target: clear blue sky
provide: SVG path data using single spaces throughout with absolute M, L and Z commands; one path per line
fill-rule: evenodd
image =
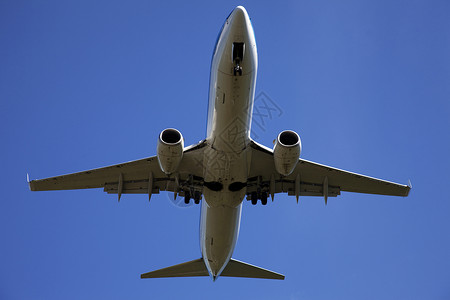
M 218 299 L 450 299 L 450 159 L 450 1 L 409 1 L 296 1 L 274 4 L 261 1 L 226 2 L 74 1 L 11 1 L 0 1 L 0 194 L 0 299 L 144 299 L 209 298 L 216 294 Z M 244 203 L 241 234 L 233 257 L 286 274 L 286 281 L 221 278 L 214 284 L 210 278 L 139 279 L 141 273 L 200 257 L 198 234 L 199 206 L 178 209 L 165 194 L 154 196 L 149 204 L 145 195 L 123 195 L 121 202 L 99 190 L 32 193 L 27 189 L 26 172 L 34 179 L 99 167 L 154 155 L 158 133 L 167 126 L 181 130 L 188 145 L 205 137 L 206 111 L 211 54 L 218 31 L 229 12 L 240 3 L 247 8 L 255 30 L 259 56 L 257 92 L 265 92 L 283 111 L 255 132 L 258 141 L 269 146 L 281 129 L 294 129 L 300 134 L 303 144 L 302 158 L 405 184 L 410 178 L 414 186 L 409 198 L 401 198 L 343 193 L 340 197 L 330 199 L 326 207 L 322 198 L 302 197 L 298 206 L 294 198 L 279 195 L 265 207 Z

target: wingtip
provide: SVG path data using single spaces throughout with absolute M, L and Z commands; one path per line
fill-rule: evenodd
M 407 187 L 408 187 L 405 197 L 409 196 L 409 194 L 412 188 L 412 185 L 411 180 L 408 180 L 408 184 Z
M 30 177 L 28 173 L 27 174 L 27 180 L 28 186 L 30 191 L 35 191 L 37 190 L 35 185 L 36 181 L 34 180 L 30 180 Z
M 28 186 L 30 191 L 32 191 L 32 188 L 30 178 L 29 173 L 27 173 L 27 180 Z

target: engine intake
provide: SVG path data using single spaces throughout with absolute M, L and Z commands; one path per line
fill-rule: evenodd
M 273 150 L 275 167 L 277 172 L 282 175 L 287 176 L 291 174 L 295 168 L 298 162 L 300 156 L 301 150 L 301 141 L 299 136 L 296 132 L 289 130 L 285 130 L 280 133 L 277 138 L 276 143 Z
M 176 171 L 182 159 L 183 153 L 184 144 L 184 140 L 182 135 L 177 129 L 169 128 L 164 130 L 160 133 L 157 148 L 157 157 L 159 165 L 161 169 L 165 174 L 169 175 Z

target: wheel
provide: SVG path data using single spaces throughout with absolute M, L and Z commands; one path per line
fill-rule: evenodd
M 257 194 L 256 192 L 252 192 L 251 195 L 251 201 L 252 205 L 256 205 L 258 200 Z
M 190 202 L 191 196 L 190 191 L 185 191 L 185 193 L 184 200 L 185 204 L 189 204 Z
M 194 196 L 194 202 L 195 204 L 199 204 L 202 196 L 201 197 L 201 193 L 199 191 L 195 191 Z
M 261 201 L 262 205 L 266 205 L 267 204 L 267 200 L 268 196 L 266 192 L 262 192 L 261 195 Z
M 238 72 L 241 77 L 242 75 L 242 67 L 241 67 L 238 65 L 236 65 L 233 69 L 233 73 L 235 77 L 237 74 Z

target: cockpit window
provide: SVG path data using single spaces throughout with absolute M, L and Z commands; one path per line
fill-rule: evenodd
M 225 25 L 228 20 L 228 19 L 234 10 L 232 10 L 227 17 L 220 30 L 217 36 L 213 52 L 213 57 L 216 51 L 219 40 Z
M 233 12 L 235 10 L 233 9 L 229 14 L 226 19 L 227 21 L 228 19 Z

